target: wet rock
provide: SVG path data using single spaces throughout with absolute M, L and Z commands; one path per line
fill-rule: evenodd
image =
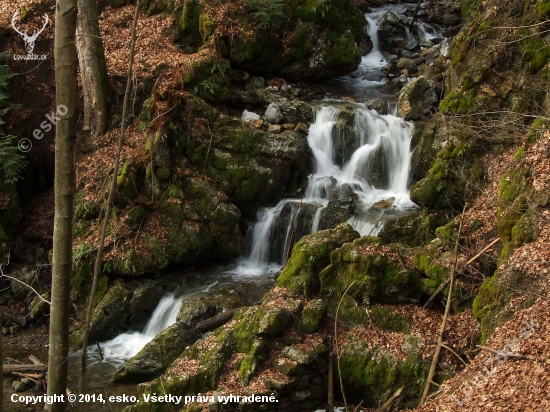
M 138 383 L 147 381 L 160 375 L 184 351 L 186 347 L 192 345 L 200 336 L 192 327 L 182 322 L 177 322 L 158 334 L 136 355 L 128 360 L 112 377 L 112 382 L 123 383 Z
M 388 103 L 384 100 L 380 99 L 377 99 L 373 101 L 369 103 L 368 103 L 367 107 L 372 110 L 375 110 L 378 114 L 382 115 L 386 115 L 389 114 L 389 107 Z
M 392 197 L 391 198 L 383 200 L 381 200 L 372 204 L 372 207 L 378 210 L 380 210 L 382 211 L 390 209 L 395 199 L 396 198 Z
M 231 291 L 211 292 L 204 292 L 184 301 L 178 313 L 176 320 L 193 327 L 202 321 L 213 317 L 225 311 L 240 307 L 244 305 L 242 298 L 236 293 Z
M 419 49 L 420 47 L 419 43 L 415 40 L 412 40 L 405 45 L 405 49 L 409 51 L 414 51 Z
M 309 134 L 309 130 L 308 126 L 304 123 L 298 123 L 294 131 L 297 132 L 307 135 Z
M 282 125 L 283 129 L 286 130 L 294 130 L 296 127 L 296 125 L 292 123 L 286 123 Z
M 415 120 L 419 119 L 430 111 L 437 102 L 437 96 L 435 92 L 434 87 L 425 77 L 420 76 L 404 86 L 398 95 L 398 106 L 397 115 L 408 120 Z
M 264 120 L 269 123 L 276 124 L 280 122 L 283 118 L 279 105 L 275 103 L 271 103 L 266 110 L 265 114 L 264 115 Z
M 412 51 L 408 50 L 403 50 L 401 54 L 401 57 L 407 59 L 412 59 L 414 55 Z
M 280 125 L 270 125 L 267 130 L 269 132 L 267 133 L 272 133 L 277 134 L 281 133 L 282 129 L 282 126 Z
M 355 196 L 344 196 L 339 199 L 328 202 L 327 207 L 322 210 L 319 223 L 319 228 L 321 230 L 334 228 L 339 224 L 346 222 L 350 216 L 354 214 L 356 209 L 356 203 Z
M 397 53 L 407 45 L 407 36 L 406 29 L 400 17 L 394 11 L 388 11 L 383 18 L 379 20 L 378 31 L 378 36 L 381 50 L 392 53 Z

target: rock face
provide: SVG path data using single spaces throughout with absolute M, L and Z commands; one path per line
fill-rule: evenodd
M 423 76 L 419 76 L 402 88 L 398 95 L 398 108 L 397 115 L 403 117 L 407 120 L 417 120 L 430 111 L 438 101 L 433 85 Z

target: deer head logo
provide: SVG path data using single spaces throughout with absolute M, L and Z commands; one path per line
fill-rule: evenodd
M 12 26 L 15 31 L 20 35 L 25 42 L 25 48 L 28 54 L 32 54 L 35 46 L 35 42 L 39 35 L 44 30 L 47 25 L 49 21 L 48 15 L 44 13 L 45 21 L 41 29 L 35 30 L 31 36 L 28 36 L 26 32 L 23 32 L 18 29 L 16 25 L 16 19 L 19 20 L 19 12 L 15 12 L 12 18 Z

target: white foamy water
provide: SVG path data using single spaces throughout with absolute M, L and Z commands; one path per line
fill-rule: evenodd
M 167 295 L 161 299 L 142 332 L 132 331 L 121 334 L 113 339 L 100 344 L 105 361 L 114 365 L 120 366 L 130 358 L 134 356 L 161 331 L 175 323 L 177 315 L 182 305 L 181 299 L 177 298 L 173 295 Z M 90 364 L 96 363 L 101 360 L 96 346 L 90 346 L 88 353 Z

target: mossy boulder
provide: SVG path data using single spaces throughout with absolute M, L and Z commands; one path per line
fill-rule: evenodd
M 420 280 L 415 272 L 404 266 L 399 256 L 397 247 L 379 246 L 379 239 L 372 237 L 363 237 L 336 249 L 331 255 L 331 264 L 319 274 L 321 285 L 321 294 L 334 301 L 339 299 L 350 285 L 355 282 L 348 292 L 349 296 L 361 303 L 366 302 L 397 303 L 412 302 L 418 300 L 420 289 Z
M 240 310 L 233 318 L 239 322 L 233 327 L 236 345 L 236 351 L 244 353 L 248 353 L 253 346 L 256 339 L 263 337 L 274 337 L 282 335 L 291 325 L 294 319 L 293 314 L 288 310 L 284 308 L 269 306 L 259 306 Z
M 330 262 L 330 256 L 333 250 L 341 246 L 358 238 L 359 235 L 348 223 L 338 225 L 335 229 L 319 231 L 313 234 L 304 237 L 293 247 L 291 256 L 277 280 L 277 285 L 288 288 L 294 292 L 310 297 L 319 293 L 321 285 L 319 274 Z
M 30 311 L 30 319 L 34 322 L 40 321 L 45 316 L 49 315 L 50 311 L 50 304 L 45 301 L 50 301 L 50 296 L 51 294 L 49 290 L 41 295 L 41 298 L 37 297 L 34 298 L 31 304 Z
M 150 273 L 156 273 L 175 263 L 194 263 L 206 258 L 227 259 L 237 257 L 241 252 L 243 240 L 238 227 L 240 213 L 236 206 L 230 203 L 228 198 L 205 179 L 190 176 L 181 180 L 177 187 L 180 199 L 175 201 L 170 198 L 162 199 L 155 212 L 158 223 L 165 235 L 161 240 L 154 234 L 146 232 L 142 234 L 147 253 L 138 253 L 134 250 L 128 250 L 126 254 L 117 254 L 105 264 L 105 273 L 114 275 L 135 276 Z M 181 197 L 190 200 L 182 203 Z
M 299 326 L 299 330 L 303 332 L 309 333 L 313 333 L 317 331 L 325 317 L 327 312 L 327 303 L 321 299 L 315 299 L 308 302 L 302 311 L 302 315 Z
M 437 262 L 435 256 L 439 256 L 440 252 L 438 251 L 430 251 L 426 249 L 422 249 L 416 253 L 412 261 L 415 269 L 423 275 L 421 282 L 422 282 L 422 293 L 430 297 L 439 287 L 441 283 L 445 281 L 448 276 L 448 269 Z
M 447 218 L 441 213 L 425 211 L 426 212 L 418 212 L 386 221 L 378 236 L 384 244 L 399 243 L 410 247 L 421 246 L 427 244 L 435 238 L 435 231 Z
M 89 339 L 91 342 L 108 340 L 114 338 L 126 328 L 127 311 L 130 305 L 131 296 L 131 292 L 126 288 L 122 282 L 118 281 L 113 284 L 93 311 L 90 329 Z
M 145 345 L 143 349 L 136 355 L 129 359 L 112 377 L 112 381 L 118 383 L 138 383 L 150 380 L 158 376 L 165 371 L 167 367 L 171 365 L 174 360 L 182 354 L 186 347 L 191 345 L 199 338 L 199 334 L 190 326 L 182 322 L 176 322 L 155 336 L 152 341 Z
M 477 194 L 476 189 L 482 182 L 485 173 L 477 146 L 470 144 L 450 144 L 440 151 L 426 176 L 412 187 L 410 195 L 412 200 L 420 206 L 433 210 L 438 210 L 451 208 L 458 209 L 467 201 L 475 198 Z
M 191 136 L 185 135 L 178 139 L 177 146 L 172 149 L 173 154 L 181 150 L 192 165 L 204 171 L 214 182 L 242 212 L 245 217 L 253 219 L 258 207 L 275 204 L 285 193 L 292 197 L 303 186 L 309 172 L 311 153 L 307 143 L 307 136 L 289 130 L 279 134 L 272 134 L 243 123 L 237 119 L 220 114 L 206 132 L 215 137 L 210 144 L 210 138 L 206 140 L 195 137 L 190 130 Z
M 217 383 L 226 362 L 233 353 L 234 339 L 230 330 L 221 328 L 208 338 L 197 342 L 185 350 L 179 358 L 174 361 L 164 375 L 150 382 L 138 385 L 138 391 L 142 396 L 146 394 L 170 394 L 175 396 L 196 395 L 216 388 Z M 129 410 L 137 412 L 172 412 L 171 404 L 164 402 L 137 403 Z M 193 367 L 191 371 L 188 366 Z
M 384 331 L 393 332 L 400 332 L 405 334 L 409 334 L 413 325 L 412 318 L 395 313 L 389 307 L 385 307 L 374 305 L 369 309 L 371 317 L 375 325 Z
M 367 407 L 377 407 L 385 402 L 401 387 L 405 386 L 403 401 L 418 399 L 422 393 L 428 374 L 430 366 L 430 360 L 422 360 L 421 356 L 413 352 L 409 354 L 405 360 L 401 360 L 393 354 L 382 348 L 371 348 L 368 344 L 349 335 L 350 341 L 340 349 L 341 357 L 340 361 L 342 377 L 344 381 L 345 388 L 351 402 L 362 402 Z

